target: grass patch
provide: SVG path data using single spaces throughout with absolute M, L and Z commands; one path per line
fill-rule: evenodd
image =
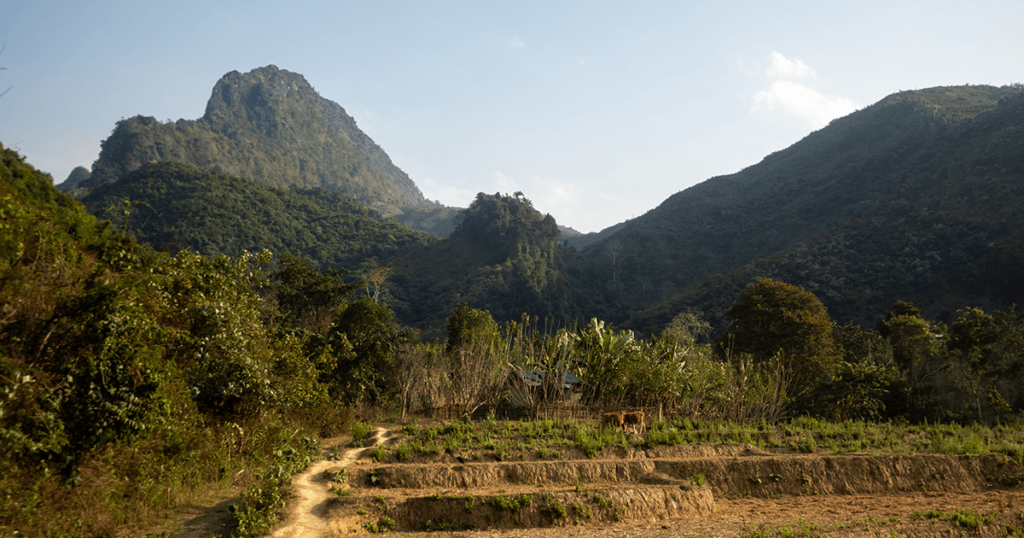
M 991 524 L 995 519 L 995 514 L 989 514 L 981 513 L 968 509 L 953 510 L 948 512 L 933 509 L 927 512 L 919 511 L 912 513 L 912 518 L 917 519 L 931 519 L 948 521 L 954 525 L 968 531 L 978 531 L 984 526 Z

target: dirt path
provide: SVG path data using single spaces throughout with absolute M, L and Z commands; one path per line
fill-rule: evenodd
M 350 449 L 338 460 L 323 459 L 313 463 L 307 470 L 293 479 L 293 493 L 296 498 L 285 524 L 272 534 L 272 538 L 318 538 L 328 533 L 328 524 L 325 516 L 327 501 L 330 495 L 329 487 L 323 477 L 324 471 L 328 468 L 344 468 L 362 457 L 367 452 L 387 441 L 389 434 L 385 428 L 377 428 L 374 432 L 374 444 L 368 447 Z

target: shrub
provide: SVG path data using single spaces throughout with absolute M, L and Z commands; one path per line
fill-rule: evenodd
M 352 446 L 359 447 L 368 446 L 372 441 L 373 425 L 364 422 L 358 421 L 352 426 Z

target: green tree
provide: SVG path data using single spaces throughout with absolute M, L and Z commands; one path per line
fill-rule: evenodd
M 328 269 L 325 274 L 309 266 L 307 261 L 294 256 L 285 255 L 280 257 L 281 269 L 273 274 L 276 286 L 277 302 L 287 325 L 324 335 L 328 332 L 333 319 L 345 310 L 348 300 L 360 285 L 343 282 L 342 277 L 348 271 Z
M 757 364 L 779 359 L 790 380 L 789 393 L 794 400 L 799 400 L 811 392 L 822 379 L 829 379 L 836 361 L 832 336 L 832 323 L 823 304 L 811 293 L 798 286 L 765 278 L 761 278 L 750 285 L 725 315 L 735 321 L 720 341 L 720 350 L 734 357 L 749 356 Z
M 470 308 L 466 303 L 462 303 L 451 312 L 447 319 L 447 338 L 445 346 L 446 354 L 480 343 L 490 350 L 498 341 L 500 336 L 498 325 L 488 311 Z
M 1021 317 L 1014 314 L 1012 310 L 987 314 L 979 308 L 968 308 L 959 311 L 949 329 L 948 344 L 949 356 L 944 368 L 952 374 L 952 380 L 959 394 L 967 399 L 963 409 L 979 422 L 1010 413 L 1013 409 L 1009 402 L 1019 396 L 1024 347 L 1021 340 Z
M 364 297 L 349 304 L 337 318 L 332 334 L 332 342 L 343 342 L 333 347 L 348 347 L 351 351 L 339 357 L 338 368 L 332 376 L 334 384 L 349 402 L 367 402 L 375 404 L 384 404 L 390 396 L 388 381 L 386 377 L 392 359 L 399 345 L 412 337 L 393 322 L 393 314 L 391 310 L 375 303 L 370 298 Z
M 882 320 L 877 324 L 879 334 L 887 339 L 892 349 L 893 358 L 901 372 L 904 385 L 901 391 L 903 395 L 902 411 L 920 418 L 932 412 L 927 404 L 929 386 L 941 368 L 942 344 L 937 336 L 945 333 L 945 329 L 940 325 L 934 325 L 920 317 L 920 311 L 909 302 L 897 301 Z
M 840 359 L 830 379 L 819 387 L 818 393 L 815 397 L 815 413 L 836 420 L 858 419 L 863 420 L 877 420 L 885 416 L 893 393 L 898 388 L 899 372 L 892 358 L 892 350 L 887 340 L 873 330 L 866 331 L 853 322 L 843 326 L 836 325 L 833 330 L 833 339 Z

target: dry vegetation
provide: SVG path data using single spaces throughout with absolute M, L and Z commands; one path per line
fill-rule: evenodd
M 851 422 L 836 424 L 801 419 L 775 425 L 748 425 L 728 422 L 656 421 L 645 438 L 598 426 L 598 420 L 479 421 L 423 422 L 413 419 L 401 426 L 391 425 L 389 444 L 364 450 L 362 458 L 347 466 L 325 464 L 321 487 L 328 495 L 326 515 L 332 536 L 383 532 L 479 536 L 499 535 L 676 536 L 1017 536 L 1024 527 L 1024 470 L 1019 449 L 1023 433 L 1016 427 L 908 426 Z M 357 442 L 367 438 L 368 425 L 356 425 Z

